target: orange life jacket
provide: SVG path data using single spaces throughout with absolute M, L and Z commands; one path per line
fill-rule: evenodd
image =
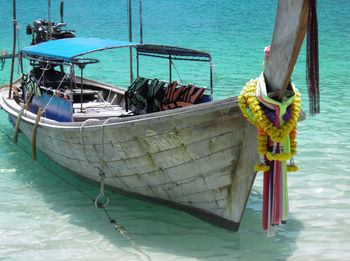
M 179 82 L 175 81 L 173 83 L 169 84 L 169 85 L 166 90 L 165 97 L 161 104 L 160 105 L 160 110 L 165 110 L 182 107 L 188 106 L 202 102 L 202 98 L 205 91 L 205 88 L 201 88 L 197 87 L 194 85 L 186 85 L 188 86 L 182 85 L 176 89 L 178 83 Z

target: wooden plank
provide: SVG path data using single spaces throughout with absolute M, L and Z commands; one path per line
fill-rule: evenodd
M 233 145 L 238 144 L 241 140 L 243 128 L 246 123 L 242 117 L 234 118 L 218 118 L 210 122 L 206 121 L 194 126 L 188 126 L 187 128 L 175 131 L 168 124 L 168 129 L 164 129 L 164 133 L 158 133 L 154 130 L 158 128 L 157 125 L 147 126 L 139 132 L 139 137 L 133 137 L 130 141 L 130 130 L 126 128 L 118 128 L 117 130 L 109 132 L 104 131 L 104 139 L 105 143 L 104 148 L 106 161 L 125 160 L 159 152 L 176 148 L 188 146 L 199 141 L 201 139 L 210 139 L 213 148 L 215 142 L 216 136 L 221 136 L 228 132 L 235 130 L 235 136 L 232 136 Z M 46 142 L 50 142 L 57 152 L 67 155 L 80 160 L 86 159 L 90 162 L 100 161 L 101 141 L 101 130 L 82 130 L 84 144 L 81 144 L 81 137 L 78 144 L 72 142 L 64 133 L 49 131 L 45 127 L 41 134 L 43 140 L 47 139 Z M 129 136 L 129 141 L 124 142 L 118 141 L 121 136 Z M 86 156 L 82 149 L 82 145 L 86 152 Z M 165 124 L 158 124 L 163 126 Z
M 191 136 L 188 134 L 194 134 L 193 129 L 188 128 L 189 132 L 181 132 L 177 134 L 173 132 L 167 133 L 163 135 L 153 135 L 140 140 L 139 139 L 126 143 L 108 143 L 104 145 L 104 160 L 109 162 L 114 161 L 125 161 L 134 160 L 139 157 L 147 158 L 150 154 L 157 155 L 168 151 L 169 154 L 164 157 L 176 156 L 177 154 L 190 155 L 192 151 L 200 151 L 197 153 L 219 150 L 221 145 L 229 144 L 235 146 L 242 142 L 244 128 L 237 129 L 234 133 L 231 129 L 235 126 L 231 124 L 232 120 L 229 119 L 228 122 L 223 121 L 226 128 L 221 128 L 217 126 L 213 129 L 215 124 L 211 125 L 208 131 L 200 127 L 196 135 Z M 100 162 L 101 147 L 100 143 L 102 139 L 97 135 L 90 135 L 90 139 L 95 138 L 96 145 L 83 145 L 73 144 L 68 141 L 63 142 L 62 139 L 57 139 L 47 135 L 46 131 L 40 133 L 44 144 L 51 144 L 52 149 L 59 154 L 63 154 L 77 160 L 87 160 L 90 162 Z M 220 131 L 226 131 L 226 133 L 222 132 Z M 114 140 L 117 140 L 117 136 Z M 165 168 L 166 166 L 161 166 Z
M 230 107 L 222 111 L 216 110 L 209 112 L 204 111 L 195 115 L 187 114 L 180 118 L 175 118 L 169 120 L 165 118 L 156 120 L 150 119 L 146 121 L 142 121 L 137 124 L 113 125 L 107 123 L 104 133 L 106 143 L 116 141 L 116 133 L 117 131 L 118 142 L 126 142 L 132 140 L 136 137 L 140 139 L 146 136 L 148 137 L 152 136 L 151 130 L 154 136 L 164 132 L 177 131 L 188 128 L 206 128 L 209 126 L 221 125 L 226 126 L 228 119 L 232 119 L 232 124 L 239 126 L 244 122 L 244 120 L 240 112 L 231 113 Z M 77 127 L 72 129 L 61 129 L 60 134 L 56 137 L 63 142 L 67 140 L 74 143 L 80 144 L 81 142 L 80 131 L 81 127 Z M 90 128 L 88 123 L 82 129 L 82 131 L 87 137 L 84 144 L 95 144 L 95 138 L 101 136 L 101 126 L 103 122 L 101 120 L 99 127 Z M 51 127 L 46 129 L 45 133 L 49 134 L 51 132 L 56 135 L 56 131 Z M 220 122 L 225 120 L 226 122 Z M 92 125 L 95 122 L 91 122 Z
M 254 165 L 256 165 L 251 162 L 257 162 L 258 158 L 256 136 L 257 138 L 257 129 L 252 125 L 248 125 L 246 131 L 246 132 L 242 146 L 242 149 L 239 154 L 239 158 L 237 162 L 237 167 L 233 173 L 232 182 L 224 217 L 234 221 L 240 223 L 250 192 L 253 183 L 255 178 L 256 173 L 254 169 Z
M 232 182 L 231 171 L 232 173 L 232 166 L 228 166 L 225 168 L 220 168 L 216 170 L 213 170 L 193 176 L 186 177 L 180 180 L 175 181 L 169 180 L 165 180 L 162 182 L 157 181 L 155 182 L 148 179 L 150 175 L 141 175 L 140 178 L 146 182 L 145 184 L 140 186 L 136 185 L 135 186 L 136 189 L 142 189 L 151 187 L 155 188 L 159 187 L 165 190 L 170 191 L 176 195 L 186 196 L 189 195 L 199 194 L 203 192 L 221 190 L 221 188 L 229 186 Z

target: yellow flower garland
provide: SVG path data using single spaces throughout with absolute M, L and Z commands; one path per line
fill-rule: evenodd
M 239 102 L 239 106 L 243 114 L 248 120 L 251 123 L 258 128 L 258 135 L 257 139 L 258 143 L 258 153 L 262 156 L 266 155 L 267 159 L 271 161 L 275 160 L 282 161 L 291 159 L 293 163 L 287 166 L 287 171 L 292 172 L 297 171 L 298 167 L 294 165 L 292 158 L 296 154 L 297 142 L 295 141 L 296 135 L 296 126 L 300 111 L 301 105 L 300 94 L 293 84 L 295 92 L 295 99 L 291 104 L 291 115 L 288 121 L 287 121 L 278 129 L 265 115 L 256 96 L 256 90 L 258 79 L 251 79 L 246 85 L 241 92 L 240 96 L 238 98 Z M 284 142 L 289 135 L 290 143 L 290 153 L 277 153 L 275 154 L 267 151 L 269 139 L 270 138 L 273 142 L 280 143 Z M 269 171 L 270 167 L 264 163 L 263 157 L 259 161 L 255 166 L 255 171 Z
M 295 165 L 287 165 L 287 172 L 295 172 L 299 170 L 299 167 Z
M 261 171 L 265 172 L 270 170 L 270 166 L 257 163 L 254 168 L 256 172 L 257 170 L 257 172 Z
M 263 129 L 274 142 L 283 142 L 287 136 L 292 131 L 295 126 L 299 116 L 301 105 L 300 95 L 297 89 L 294 88 L 296 92 L 296 96 L 295 100 L 291 103 L 291 116 L 289 120 L 280 128 L 278 128 L 269 120 L 261 109 L 258 99 L 256 97 L 256 91 L 257 79 L 253 79 L 246 84 L 238 98 L 239 100 L 239 105 L 244 115 L 250 122 L 258 127 L 259 126 Z M 246 105 L 249 108 L 254 117 L 255 118 L 250 117 L 246 109 Z

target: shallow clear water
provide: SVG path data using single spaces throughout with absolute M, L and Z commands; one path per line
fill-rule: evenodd
M 262 178 L 258 175 L 247 205 L 239 232 L 235 233 L 214 227 L 184 213 L 153 204 L 113 194 L 109 209 L 111 216 L 127 229 L 129 236 L 154 260 L 350 260 L 350 111 L 350 44 L 350 2 L 346 0 L 330 1 L 318 1 L 320 63 L 321 115 L 310 117 L 299 125 L 298 138 L 299 150 L 296 159 L 301 171 L 289 175 L 290 217 L 286 226 L 279 229 L 275 238 L 267 238 L 265 232 L 261 230 Z M 39 153 L 39 163 L 31 161 L 31 144 L 21 136 L 18 146 L 12 143 L 13 130 L 5 113 L 0 111 L 0 260 L 147 260 L 145 256 L 134 250 L 128 241 L 122 238 L 113 228 L 102 211 L 96 209 L 86 198 L 63 183 L 46 169 L 52 169 L 93 197 L 98 193 L 98 188 L 73 177 Z M 212 54 L 214 63 L 215 98 L 220 99 L 238 94 L 246 81 L 259 75 L 262 70 L 263 50 L 271 41 L 277 1 L 262 0 L 233 1 L 154 0 L 143 2 L 144 42 L 159 43 L 205 50 Z M 65 0 L 65 22 L 81 36 L 107 37 L 127 40 L 126 11 L 126 1 L 117 2 L 97 0 Z M 47 1 L 17 0 L 17 17 L 21 26 L 20 45 L 24 46 L 31 40 L 25 34 L 25 26 L 35 19 L 47 18 Z M 128 72 L 128 66 L 114 66 L 127 61 L 127 53 L 120 56 L 102 56 L 108 66 L 106 75 L 90 71 L 91 75 L 101 80 L 127 85 L 128 77 L 119 77 Z M 12 50 L 12 16 L 11 1 L 2 1 L 2 14 L 0 18 L 0 49 Z M 303 95 L 303 109 L 308 110 L 305 81 L 305 48 L 303 47 L 292 78 Z M 176 63 L 182 78 L 195 82 L 197 77 L 201 77 L 204 85 L 208 83 L 206 66 L 196 68 Z M 151 66 L 151 61 L 144 59 L 143 74 L 154 74 L 166 79 L 167 68 L 161 63 Z M 0 75 L 0 85 L 8 83 L 10 65 L 9 60 Z M 138 1 L 134 1 L 134 41 L 138 41 L 137 18 Z M 59 1 L 52 1 L 52 18 L 59 20 Z

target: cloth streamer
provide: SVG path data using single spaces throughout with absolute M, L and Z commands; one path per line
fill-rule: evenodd
M 297 171 L 298 167 L 294 165 L 294 161 L 293 157 L 296 153 L 296 126 L 300 110 L 300 95 L 294 85 L 290 82 L 289 89 L 295 93 L 291 97 L 287 97 L 281 102 L 274 100 L 268 96 L 263 73 L 259 78 L 250 81 L 243 89 L 239 98 L 239 106 L 245 117 L 258 128 L 258 146 L 259 160 L 255 167 L 255 171 L 264 171 L 263 186 L 263 198 L 262 229 L 267 230 L 268 236 L 274 236 L 275 232 L 276 226 L 285 224 L 288 218 L 288 214 L 289 208 L 288 203 L 287 172 Z M 287 160 L 290 160 L 290 164 L 287 164 Z

